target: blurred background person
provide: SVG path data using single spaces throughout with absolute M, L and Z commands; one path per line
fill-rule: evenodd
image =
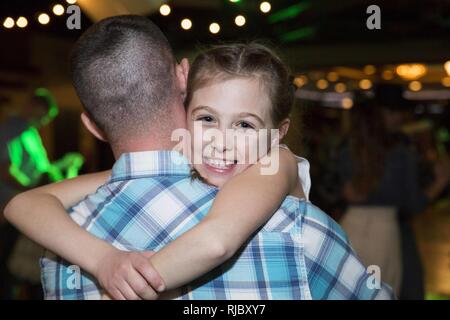
M 403 87 L 398 85 L 379 85 L 375 91 L 375 99 L 358 102 L 351 112 L 351 128 L 349 136 L 341 151 L 337 167 L 340 177 L 341 194 L 348 207 L 340 222 L 347 233 L 358 254 L 366 265 L 376 265 L 380 267 L 382 279 L 392 285 L 401 299 L 424 299 L 424 279 L 422 267 L 411 225 L 411 219 L 413 215 L 424 212 L 428 204 L 436 199 L 447 186 L 450 178 L 450 168 L 448 159 L 441 159 L 434 164 L 434 177 L 426 186 L 421 185 L 419 161 L 419 156 L 408 138 L 402 131 L 411 109 L 411 103 L 403 98 Z
M 1 174 L 0 183 L 0 207 L 2 211 L 7 202 L 16 194 L 26 189 L 10 172 L 11 161 L 10 156 L 10 143 L 18 138 L 32 126 L 36 125 L 48 112 L 48 106 L 46 101 L 33 95 L 20 107 L 15 109 L 11 108 L 9 113 L 0 126 L 0 170 Z M 0 256 L 2 261 L 8 261 L 18 236 L 17 231 L 4 220 L 2 215 L 0 219 Z M 1 272 L 0 280 L 1 284 L 1 297 L 9 297 L 11 288 L 11 276 L 8 270 L 7 264 L 3 263 L 0 268 Z M 27 161 L 29 154 L 25 153 L 18 157 L 20 161 Z
M 46 150 L 38 130 L 49 124 L 58 115 L 58 108 L 52 95 L 48 90 L 40 88 L 35 90 L 21 107 L 12 109 L 12 111 L 0 125 L 0 169 L 1 173 L 0 186 L 0 204 L 1 210 L 14 195 L 28 188 L 76 176 L 83 163 L 83 157 L 77 153 L 66 154 L 62 159 L 52 162 L 48 158 Z M 37 260 L 43 252 L 41 248 L 23 236 L 19 236 L 16 230 L 2 219 L 0 227 L 0 253 L 2 261 L 8 262 L 1 265 L 2 296 L 20 296 L 22 292 L 31 291 L 31 297 L 40 296 L 40 272 Z

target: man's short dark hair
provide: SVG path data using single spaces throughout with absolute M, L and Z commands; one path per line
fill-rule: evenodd
M 167 109 L 174 96 L 175 84 L 175 59 L 170 44 L 158 27 L 147 18 L 133 15 L 124 15 L 105 19 L 91 26 L 78 40 L 72 52 L 70 61 L 72 80 L 78 95 L 86 111 L 96 123 L 99 128 L 103 130 L 111 142 L 117 142 L 123 137 L 146 132 L 150 124 L 160 127 L 161 119 L 167 117 Z

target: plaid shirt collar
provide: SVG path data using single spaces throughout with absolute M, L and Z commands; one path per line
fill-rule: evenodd
M 128 153 L 122 154 L 113 167 L 110 182 L 115 182 L 154 176 L 190 176 L 191 168 L 189 164 L 188 159 L 176 151 L 171 151 L 162 150 L 158 151 L 149 151 Z

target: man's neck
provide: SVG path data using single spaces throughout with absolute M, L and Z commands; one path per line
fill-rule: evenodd
M 157 130 L 150 131 L 135 137 L 129 137 L 117 145 L 111 145 L 115 158 L 118 159 L 123 153 L 127 153 L 149 151 L 171 150 L 180 142 L 171 140 L 173 131 L 179 128 L 186 128 L 186 116 L 183 104 L 181 100 L 174 102 L 174 106 L 167 109 L 174 110 L 171 113 L 171 119 L 166 127 L 160 128 L 157 132 Z M 148 127 L 152 127 L 150 123 Z
M 160 139 L 154 138 L 149 135 L 149 137 L 141 138 L 136 138 L 132 139 L 125 144 L 127 145 L 117 146 L 112 146 L 112 150 L 116 159 L 118 159 L 122 154 L 127 153 L 150 151 L 172 150 L 177 143 L 170 140 L 170 137 L 160 137 Z

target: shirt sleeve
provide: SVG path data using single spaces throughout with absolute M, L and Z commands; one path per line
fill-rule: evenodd
M 310 205 L 302 226 L 302 234 L 304 245 L 305 259 L 308 277 L 308 281 L 312 298 L 322 300 L 352 300 L 395 299 L 392 289 L 388 285 L 381 282 L 380 273 L 375 270 L 366 268 L 361 262 L 352 248 L 345 233 L 337 223 L 318 208 Z
M 297 160 L 298 174 L 303 191 L 305 196 L 305 200 L 309 202 L 309 199 L 311 188 L 310 165 L 309 161 L 306 158 L 300 157 L 292 153 L 296 160 Z M 287 145 L 281 144 L 278 146 L 285 149 L 290 150 Z

